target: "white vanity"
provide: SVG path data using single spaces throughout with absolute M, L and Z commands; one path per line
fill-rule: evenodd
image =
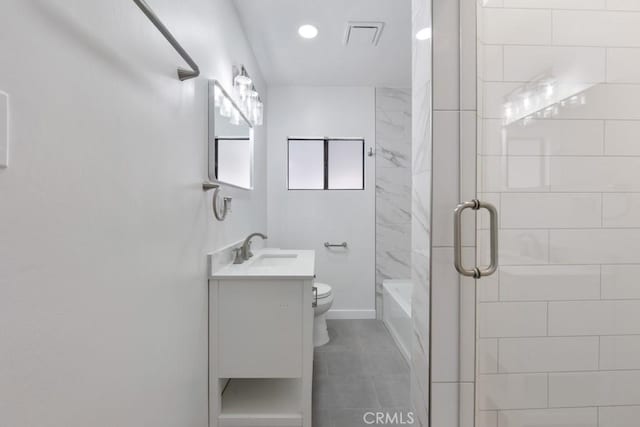
M 215 272 L 210 271 L 209 284 L 209 387 L 210 427 L 247 427 L 251 426 L 278 427 L 292 426 L 311 427 L 311 405 L 313 350 L 313 314 L 314 251 L 296 251 L 272 249 L 264 249 L 255 252 L 254 256 L 242 264 L 231 264 Z

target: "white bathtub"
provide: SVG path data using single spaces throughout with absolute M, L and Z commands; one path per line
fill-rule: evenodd
M 411 281 L 407 279 L 399 280 L 383 280 L 383 320 L 399 348 L 401 352 L 408 362 L 410 361 L 412 336 L 413 327 L 411 317 L 411 298 L 413 286 Z

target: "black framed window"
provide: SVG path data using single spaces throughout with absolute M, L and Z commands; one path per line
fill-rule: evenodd
M 288 138 L 288 190 L 364 190 L 365 170 L 364 162 L 365 140 L 360 138 Z

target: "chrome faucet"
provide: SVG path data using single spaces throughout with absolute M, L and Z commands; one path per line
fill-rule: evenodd
M 263 238 L 261 239 L 265 239 L 269 238 L 265 235 L 261 233 L 252 233 L 245 239 L 240 249 L 240 254 L 242 258 L 243 261 L 245 261 L 252 257 L 253 255 L 250 248 L 251 240 L 252 238 L 257 236 Z

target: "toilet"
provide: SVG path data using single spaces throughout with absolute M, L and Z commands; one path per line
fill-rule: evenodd
M 326 318 L 326 314 L 333 302 L 332 288 L 328 284 L 322 283 L 315 283 L 314 287 L 317 291 L 317 304 L 314 308 L 314 332 L 313 336 L 314 342 L 314 347 L 318 347 L 326 344 L 330 341 L 327 329 Z M 316 296 L 314 291 L 314 301 L 316 300 Z

